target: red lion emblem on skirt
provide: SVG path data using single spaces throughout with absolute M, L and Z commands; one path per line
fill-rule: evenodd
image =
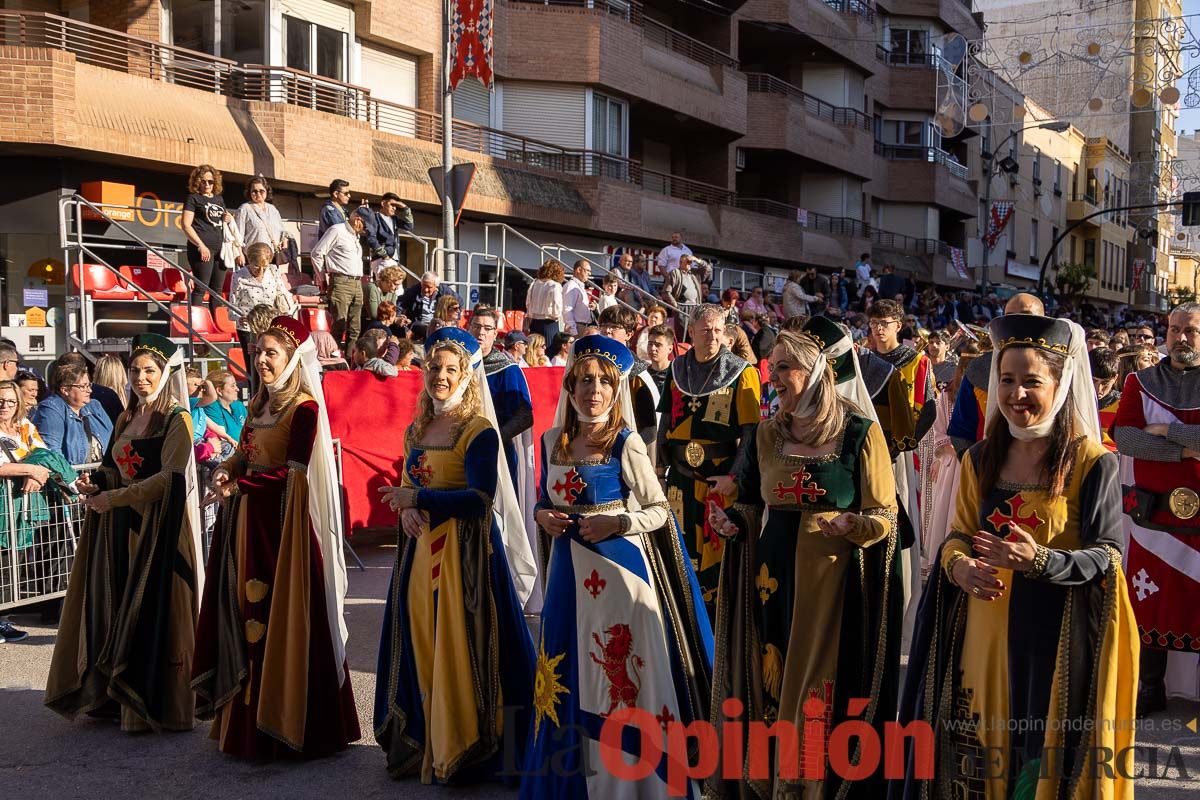
M 589 651 L 592 660 L 601 666 L 609 683 L 608 692 L 610 705 L 605 715 L 612 713 L 620 703 L 630 708 L 635 707 L 640 689 L 640 679 L 637 671 L 645 666 L 644 660 L 633 652 L 633 636 L 628 624 L 618 623 L 605 630 L 607 641 L 602 641 L 597 633 L 593 632 L 592 637 L 601 650 L 601 658 L 595 652 Z

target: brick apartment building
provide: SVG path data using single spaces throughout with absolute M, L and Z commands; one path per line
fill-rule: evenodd
M 934 117 L 943 47 L 955 37 L 978 38 L 981 20 L 964 0 L 553 0 L 495 0 L 495 92 L 469 80 L 455 93 L 456 160 L 473 160 L 479 169 L 463 217 L 459 246 L 468 252 L 497 254 L 499 230 L 487 222 L 507 222 L 534 241 L 592 253 L 608 247 L 659 247 L 676 229 L 699 254 L 757 277 L 811 263 L 823 269 L 848 268 L 864 250 L 925 282 L 970 287 L 948 264 L 949 246 L 964 248 L 969 222 L 978 210 L 978 159 L 970 158 L 971 129 L 947 138 Z M 25 0 L 0 4 L 0 157 L 9 175 L 0 198 L 0 246 L 9 262 L 5 313 L 22 311 L 22 292 L 61 251 L 57 196 L 96 180 L 134 187 L 131 227 L 154 242 L 179 247 L 183 237 L 169 212 L 185 199 L 186 172 L 197 163 L 210 162 L 226 173 L 226 200 L 237 205 L 245 178 L 260 173 L 272 178 L 284 217 L 313 219 L 331 177 L 350 180 L 355 199 L 395 190 L 417 210 L 417 232 L 435 247 L 439 229 L 438 201 L 426 171 L 440 162 L 440 7 L 434 0 L 128 0 Z M 512 234 L 505 257 L 526 268 L 537 266 L 538 252 Z M 472 276 L 488 280 L 488 258 L 472 257 Z M 61 272 L 49 284 L 52 297 L 63 291 Z M 409 263 L 419 263 L 421 249 L 413 244 Z

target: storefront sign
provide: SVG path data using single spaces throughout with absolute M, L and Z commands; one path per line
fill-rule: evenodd
M 49 293 L 47 289 L 25 288 L 22 294 L 22 304 L 27 307 L 47 307 L 49 304 Z
M 27 308 L 25 314 L 26 327 L 47 327 L 47 314 L 45 309 L 39 308 Z
M 1023 278 L 1035 281 L 1039 279 L 1040 273 L 1039 267 L 1022 263 L 1014 260 L 1009 259 L 1006 263 L 1006 274 L 1010 276 Z
M 163 200 L 156 192 L 146 189 L 139 191 L 134 185 L 107 181 L 82 182 L 79 194 L 99 207 L 111 221 L 125 224 L 131 232 L 153 243 L 183 244 L 185 240 L 181 224 L 183 203 Z M 85 220 L 106 221 L 101 215 L 85 206 L 82 215 Z M 108 231 L 110 235 L 122 238 L 127 237 L 118 229 Z

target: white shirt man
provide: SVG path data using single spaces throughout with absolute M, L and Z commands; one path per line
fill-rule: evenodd
M 590 267 L 584 260 L 576 263 L 572 277 L 566 281 L 563 299 L 564 310 L 563 317 L 565 330 L 569 333 L 578 335 L 580 329 L 593 321 L 592 311 L 589 305 L 589 298 L 586 285 L 586 281 L 590 278 Z
M 360 237 L 363 227 L 362 219 L 354 215 L 344 224 L 334 225 L 328 228 L 311 251 L 310 258 L 315 274 L 322 276 L 337 274 L 358 278 L 363 277 L 363 264 Z
M 672 233 L 670 244 L 660 250 L 657 259 L 657 264 L 662 275 L 666 275 L 678 268 L 680 257 L 685 255 L 692 256 L 693 254 L 689 247 L 682 243 L 682 233 L 677 231 Z

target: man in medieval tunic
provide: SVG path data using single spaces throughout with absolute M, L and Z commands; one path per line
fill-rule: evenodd
M 1138 713 L 1139 717 L 1165 709 L 1168 691 L 1197 699 L 1197 654 L 1200 650 L 1200 303 L 1178 305 L 1169 315 L 1166 342 L 1168 359 L 1127 376 L 1111 434 L 1123 458 L 1122 495 L 1130 536 L 1125 570 L 1142 645 Z
M 662 415 L 658 436 L 657 472 L 665 477 L 669 504 L 680 523 L 710 617 L 714 614 L 723 542 L 707 524 L 707 505 L 714 502 L 723 508 L 731 505 L 737 493 L 733 478 L 745 459 L 760 413 L 761 382 L 757 369 L 728 350 L 723 343 L 726 310 L 716 305 L 703 305 L 694 313 L 691 324 L 692 349 L 674 360 L 658 408 Z
M 903 309 L 896 301 L 881 300 L 874 303 L 868 311 L 871 349 L 878 356 L 894 368 L 883 390 L 873 396 L 876 412 L 894 461 L 896 487 L 902 512 L 900 516 L 900 545 L 907 552 L 901 561 L 905 608 L 902 647 L 905 651 L 916 617 L 916 608 L 921 589 L 921 552 L 912 521 L 919 518 L 917 490 L 919 485 L 913 453 L 922 437 L 931 429 L 936 416 L 936 395 L 932 365 L 928 357 L 898 340 L 904 316 Z

